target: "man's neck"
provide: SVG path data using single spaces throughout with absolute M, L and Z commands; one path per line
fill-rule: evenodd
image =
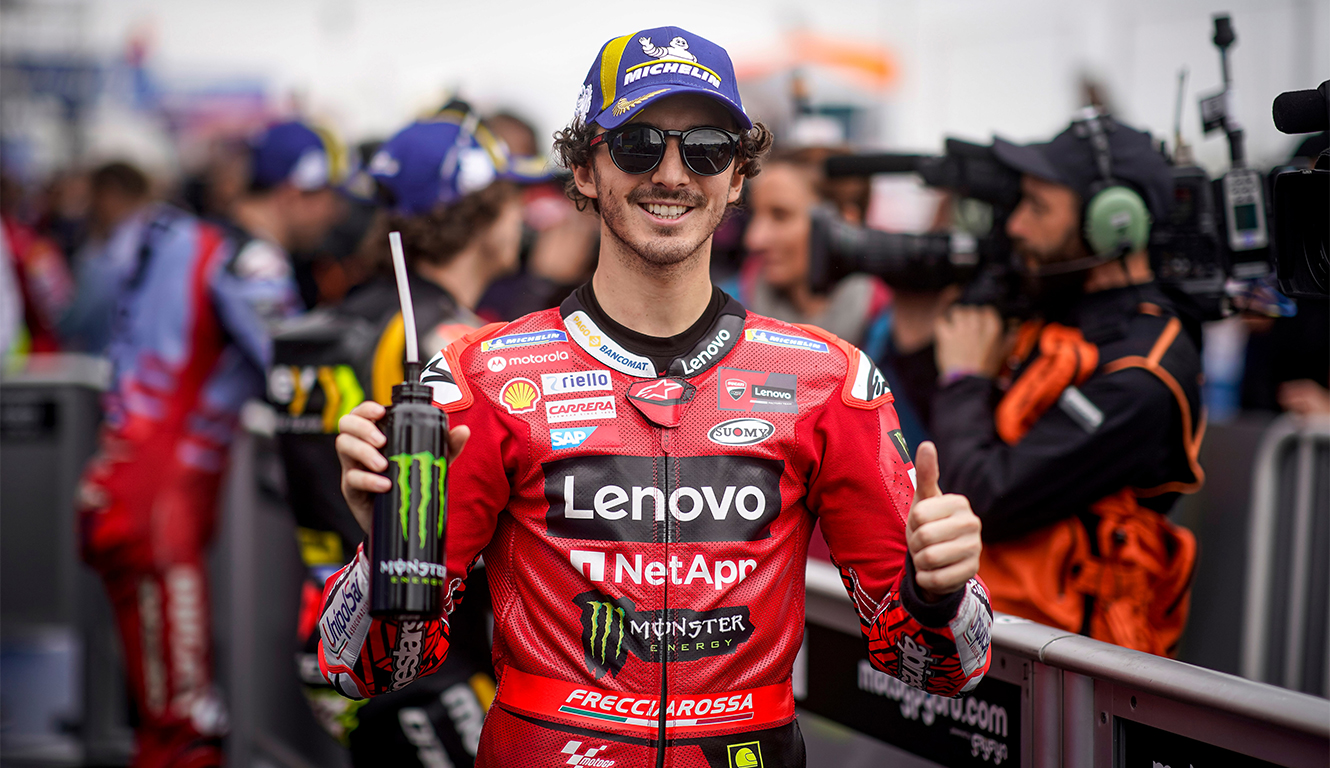
M 592 286 L 597 300 L 604 312 L 619 324 L 644 335 L 656 337 L 670 337 L 684 332 L 705 312 L 712 295 L 709 267 L 711 240 L 707 240 L 696 253 L 684 261 L 667 267 L 655 267 L 644 263 L 638 255 L 629 251 L 603 227 L 599 262 L 592 279 Z
M 1150 282 L 1154 277 L 1149 265 L 1148 253 L 1142 250 L 1130 254 L 1121 259 L 1091 268 L 1087 274 L 1084 286 L 1085 293 L 1090 293 Z
M 459 305 L 473 311 L 491 280 L 490 276 L 483 268 L 484 261 L 478 245 L 473 244 L 444 265 L 440 266 L 421 261 L 415 265 L 415 270 L 419 276 L 441 287 L 453 296 Z
M 232 210 L 231 217 L 234 222 L 253 236 L 274 242 L 285 250 L 290 250 L 287 234 L 280 217 L 268 198 L 249 196 L 238 200 Z

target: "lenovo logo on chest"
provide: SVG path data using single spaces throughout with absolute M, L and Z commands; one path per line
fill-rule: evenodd
M 668 527 L 671 542 L 757 541 L 770 537 L 769 527 L 779 514 L 782 507 L 779 488 L 783 461 L 741 456 L 677 457 L 583 456 L 544 463 L 547 532 L 551 537 L 608 541 L 663 542 Z

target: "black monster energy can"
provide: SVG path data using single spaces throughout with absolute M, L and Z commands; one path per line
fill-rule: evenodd
M 392 403 L 380 425 L 388 440 L 382 452 L 389 461 L 385 475 L 394 483 L 391 490 L 376 497 L 370 544 L 371 589 L 371 615 L 390 617 L 438 617 L 442 614 L 445 571 L 446 479 L 449 459 L 447 442 L 448 420 L 443 411 L 432 405 L 431 388 L 414 382 L 413 364 L 408 364 L 407 382 L 393 387 Z

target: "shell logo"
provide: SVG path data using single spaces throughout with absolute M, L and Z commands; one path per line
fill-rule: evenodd
M 515 378 L 507 382 L 500 392 L 500 399 L 510 414 L 516 414 L 534 411 L 537 404 L 541 398 L 538 388 L 531 380 L 524 378 Z

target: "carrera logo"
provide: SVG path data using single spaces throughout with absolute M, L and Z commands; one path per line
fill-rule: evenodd
M 588 669 L 597 680 L 607 673 L 615 677 L 626 663 L 630 654 L 644 661 L 658 661 L 663 651 L 672 661 L 684 662 L 733 653 L 752 636 L 753 627 L 748 606 L 723 607 L 708 611 L 681 609 L 639 611 L 629 598 L 612 599 L 595 590 L 576 595 L 572 602 L 582 608 L 583 648 Z
M 544 395 L 557 395 L 593 391 L 609 391 L 613 389 L 611 375 L 606 371 L 582 371 L 578 372 L 545 373 L 541 375 L 541 385 Z
M 537 332 L 518 334 L 499 337 L 481 342 L 481 352 L 489 352 L 567 341 L 567 335 L 564 331 L 556 330 L 547 330 Z
M 718 377 L 722 384 L 717 393 L 717 406 L 719 410 L 763 412 L 798 413 L 797 394 L 797 377 L 793 374 L 752 371 L 721 367 Z
M 536 387 L 535 383 L 525 378 L 514 378 L 505 384 L 500 393 L 500 398 L 510 414 L 528 413 L 534 411 L 537 403 L 541 400 L 541 396 Z
M 779 484 L 784 465 L 780 460 L 730 455 L 695 457 L 651 457 L 596 455 L 572 457 L 544 463 L 547 535 L 557 538 L 653 542 L 664 533 L 659 523 L 668 514 L 680 523 L 673 539 L 678 542 L 728 541 L 754 541 L 770 538 L 769 526 L 779 515 L 782 507 Z
M 708 431 L 708 439 L 714 443 L 727 446 L 747 446 L 759 444 L 773 435 L 776 429 L 772 423 L 761 419 L 742 418 L 727 421 L 716 425 Z
M 545 406 L 548 423 L 554 423 L 581 420 L 606 419 L 616 417 L 615 399 L 611 396 L 552 401 L 547 401 Z

